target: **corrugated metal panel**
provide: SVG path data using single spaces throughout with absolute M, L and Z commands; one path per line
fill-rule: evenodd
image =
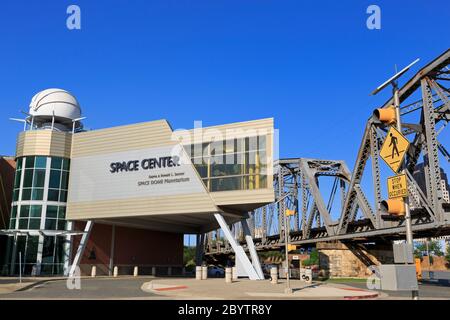
M 156 121 L 136 124 L 85 132 L 74 134 L 72 153 L 73 158 L 78 157 L 103 154 L 140 149 L 165 145 L 172 143 L 172 132 L 166 120 L 158 120 Z
M 210 197 L 207 194 L 197 193 L 195 194 L 189 194 L 173 196 L 148 197 L 131 199 L 100 201 L 92 202 L 68 203 L 66 215 L 68 219 L 73 219 L 108 218 L 134 216 L 146 216 L 166 214 L 201 213 L 213 213 L 218 211 L 212 202 Z
M 261 203 L 269 203 L 274 201 L 274 191 L 272 187 L 267 189 L 246 190 L 215 192 L 210 193 L 211 197 L 216 205 L 234 205 L 238 204 Z
M 16 157 L 37 155 L 63 157 L 70 158 L 72 135 L 71 133 L 46 130 L 36 130 L 32 131 L 25 131 L 20 133 L 18 137 L 16 149 Z

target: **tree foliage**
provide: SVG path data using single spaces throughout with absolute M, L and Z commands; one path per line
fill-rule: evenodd
M 301 262 L 303 266 L 307 266 L 318 265 L 319 263 L 319 254 L 317 250 L 317 249 L 314 248 L 313 250 L 312 248 L 309 258 Z
M 433 256 L 437 256 L 439 257 L 445 255 L 442 251 L 441 245 L 439 241 L 429 241 L 428 244 L 428 250 L 430 257 Z M 422 259 L 424 255 L 426 255 L 427 251 L 427 247 L 426 243 L 420 243 L 416 245 L 415 249 L 414 254 L 416 258 L 420 258 Z

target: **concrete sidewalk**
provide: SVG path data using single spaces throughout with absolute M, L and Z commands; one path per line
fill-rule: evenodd
M 309 285 L 304 282 L 297 280 L 291 280 L 291 287 L 294 293 L 290 294 L 284 293 L 287 284 L 282 280 L 277 285 L 271 284 L 269 280 L 253 281 L 241 279 L 230 284 L 225 283 L 225 279 L 219 279 L 215 278 L 206 280 L 184 279 L 157 279 L 144 283 L 141 288 L 144 291 L 177 299 L 203 299 L 207 300 L 216 299 L 237 299 L 241 300 L 250 299 L 340 299 L 348 300 L 353 299 L 373 299 L 381 297 L 379 292 L 356 288 L 342 284 L 314 283 Z

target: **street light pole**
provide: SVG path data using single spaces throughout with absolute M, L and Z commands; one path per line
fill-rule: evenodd
M 286 286 L 285 293 L 290 294 L 292 293 L 292 290 L 290 286 L 289 264 L 289 242 L 288 244 L 289 238 L 289 231 L 288 218 L 286 212 L 283 212 L 284 218 L 284 223 L 285 245 L 286 265 Z
M 413 252 L 413 240 L 412 227 L 410 210 L 409 205 L 409 195 L 404 198 L 405 211 L 405 215 L 406 237 L 406 242 L 410 247 Z M 393 88 L 394 104 L 396 115 L 396 126 L 398 131 L 402 134 L 402 127 L 400 115 L 400 110 L 399 91 L 398 87 L 397 80 L 392 81 Z M 418 290 L 412 290 L 412 299 L 418 300 L 419 296 Z M 403 164 L 402 174 L 407 174 L 405 165 Z

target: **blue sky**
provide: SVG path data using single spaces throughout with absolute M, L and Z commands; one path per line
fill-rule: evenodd
M 307 157 L 343 159 L 353 167 L 365 123 L 373 109 L 388 99 L 389 91 L 374 97 L 368 95 L 374 88 L 394 73 L 394 65 L 404 66 L 419 57 L 422 61 L 410 71 L 404 81 L 426 63 L 447 49 L 450 43 L 450 2 L 442 0 L 426 1 L 282 1 L 257 0 L 131 1 L 70 0 L 45 1 L 2 1 L 0 8 L 0 129 L 1 137 L 0 154 L 14 155 L 16 135 L 22 127 L 7 118 L 20 116 L 19 110 L 26 110 L 32 95 L 45 88 L 58 87 L 71 91 L 80 101 L 88 128 L 95 129 L 163 118 L 168 119 L 174 129 L 193 127 L 194 120 L 202 120 L 205 126 L 274 116 L 276 126 L 280 131 L 280 157 Z M 66 9 L 71 3 L 81 7 L 81 30 L 67 30 L 66 25 Z M 381 7 L 381 30 L 370 30 L 366 27 L 367 7 L 375 3 Z
M 392 1 L 238 1 L 231 0 L 181 1 L 29 1 L 2 1 L 0 8 L 0 132 L 3 138 L 0 147 L 0 154 L 13 154 L 20 125 L 7 119 L 12 116 L 19 116 L 19 109 L 26 110 L 31 98 L 36 92 L 49 87 L 61 87 L 74 93 L 81 103 L 88 127 L 94 129 L 162 118 L 167 118 L 174 128 L 192 128 L 194 120 L 202 120 L 205 126 L 274 116 L 276 126 L 280 131 L 280 156 L 285 157 L 317 157 L 343 159 L 352 167 L 365 122 L 373 108 L 385 101 L 389 93 L 385 92 L 376 97 L 368 96 L 372 89 L 393 73 L 395 63 L 402 67 L 420 56 L 422 65 L 449 47 L 450 3 L 446 1 Z M 66 7 L 76 3 L 81 9 L 81 30 L 67 30 L 66 25 Z M 366 29 L 366 9 L 372 3 L 381 7 L 381 30 Z

